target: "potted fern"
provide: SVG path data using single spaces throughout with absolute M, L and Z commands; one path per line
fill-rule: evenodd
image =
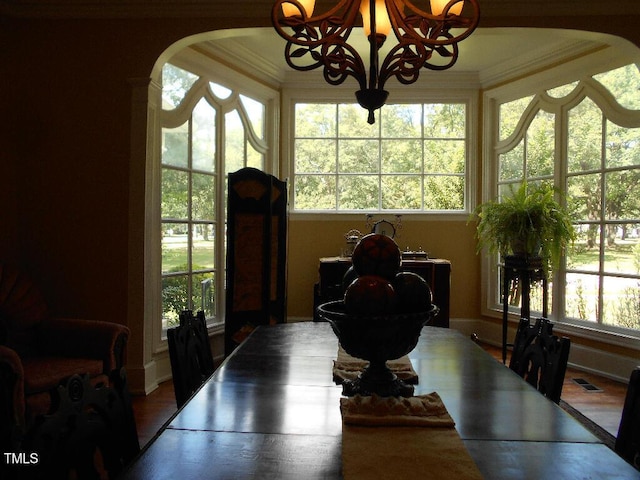
M 576 239 L 576 233 L 567 210 L 556 201 L 554 188 L 545 184 L 533 186 L 523 182 L 517 189 L 511 188 L 510 194 L 503 197 L 501 201 L 488 201 L 478 206 L 472 215 L 477 221 L 476 237 L 478 241 L 478 252 L 485 246 L 492 253 L 499 253 L 503 256 L 510 255 L 541 257 L 545 268 L 556 269 L 565 250 Z

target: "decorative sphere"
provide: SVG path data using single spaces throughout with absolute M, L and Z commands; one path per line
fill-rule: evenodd
M 350 284 L 345 293 L 344 298 L 344 303 L 347 314 L 360 315 L 371 314 L 380 315 L 394 311 L 396 304 L 396 295 L 393 286 L 385 278 L 373 275 L 364 275 L 358 277 Z
M 349 286 L 358 276 L 357 272 L 356 271 L 352 264 L 345 273 L 342 280 L 342 293 L 344 294 Z
M 432 305 L 432 292 L 427 282 L 419 275 L 412 272 L 407 272 L 403 271 L 398 273 L 394 278 L 392 282 L 397 298 L 397 313 L 410 313 L 425 312 L 430 310 Z
M 401 264 L 401 252 L 395 241 L 391 238 L 385 235 L 372 233 L 362 237 L 354 249 L 352 256 L 352 264 L 357 274 L 361 276 L 366 275 L 374 275 L 383 277 L 388 280 L 392 280 L 398 272 Z

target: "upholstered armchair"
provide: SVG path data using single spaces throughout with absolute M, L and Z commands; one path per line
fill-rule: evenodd
M 88 375 L 92 384 L 109 384 L 109 374 L 123 366 L 129 331 L 125 326 L 110 322 L 56 318 L 50 316 L 43 296 L 34 281 L 14 266 L 0 263 L 0 446 L 6 451 L 19 445 L 20 440 L 40 414 L 50 413 L 55 407 L 55 397 L 52 393 L 62 382 L 75 374 Z

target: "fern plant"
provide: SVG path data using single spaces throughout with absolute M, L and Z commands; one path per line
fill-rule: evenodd
M 540 256 L 546 268 L 556 269 L 567 247 L 575 241 L 576 233 L 568 211 L 555 199 L 555 190 L 550 186 L 545 184 L 533 186 L 524 182 L 516 189 L 511 188 L 510 195 L 505 196 L 500 200 L 489 201 L 479 205 L 472 215 L 477 220 L 476 237 L 478 241 L 478 253 L 485 247 L 492 253 L 499 253 L 503 256 L 512 255 Z

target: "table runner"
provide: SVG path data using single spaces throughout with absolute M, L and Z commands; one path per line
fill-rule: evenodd
M 333 372 L 333 379 L 337 384 L 341 384 L 346 380 L 355 380 L 362 371 L 370 362 L 357 358 L 350 355 L 339 345 L 337 357 L 334 361 Z M 418 376 L 413 367 L 407 355 L 398 359 L 387 361 L 387 365 L 396 376 L 408 384 L 418 384 Z
M 345 480 L 359 480 L 396 478 L 409 479 L 414 478 L 479 480 L 483 478 L 456 430 L 453 422 L 439 396 L 435 393 L 406 399 L 391 397 L 384 398 L 372 396 L 368 401 L 358 396 L 341 399 L 341 409 L 343 416 L 343 431 L 342 448 L 343 476 Z

